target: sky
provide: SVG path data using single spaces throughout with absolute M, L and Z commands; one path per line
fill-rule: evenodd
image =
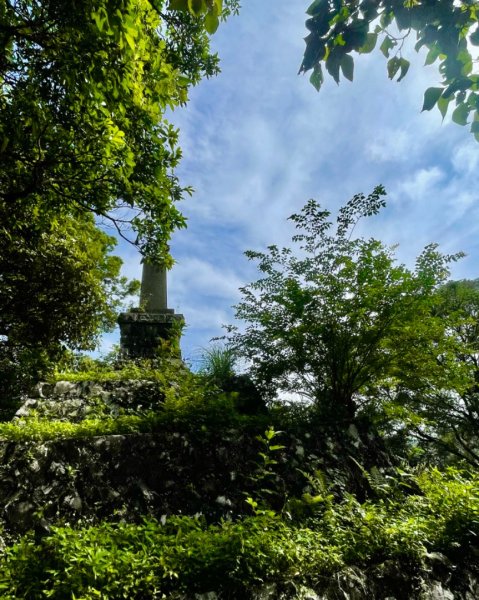
M 451 276 L 455 279 L 479 277 L 479 145 L 467 129 L 442 118 L 438 110 L 420 113 L 425 89 L 440 83 L 436 66 L 424 67 L 424 55 L 406 52 L 413 63 L 406 78 L 398 84 L 387 79 L 386 60 L 379 52 L 357 56 L 353 84 L 345 80 L 338 86 L 328 75 L 319 94 L 304 75 L 297 75 L 303 54 L 307 0 L 242 0 L 241 13 L 225 22 L 212 38 L 212 48 L 219 54 L 222 71 L 216 78 L 204 81 L 191 91 L 189 103 L 169 117 L 179 129 L 183 158 L 178 173 L 183 184 L 195 188 L 194 195 L 179 206 L 188 219 L 188 228 L 175 234 L 171 250 L 176 263 L 169 275 L 169 306 L 185 316 L 187 326 L 182 341 L 182 356 L 192 367 L 198 366 L 202 353 L 213 337 L 223 335 L 222 325 L 234 323 L 234 304 L 240 300 L 239 287 L 257 279 L 257 267 L 243 255 L 245 250 L 263 250 L 269 245 L 289 246 L 294 229 L 288 218 L 312 197 L 333 213 L 357 192 L 370 193 L 377 184 L 383 184 L 388 192 L 386 208 L 376 217 L 363 221 L 359 234 L 376 237 L 388 245 L 399 244 L 396 253 L 399 261 L 411 267 L 425 245 L 436 241 L 444 253 L 465 252 L 468 256 L 453 266 Z M 134 249 L 120 244 L 125 276 L 141 278 L 140 258 Z M 104 336 L 100 350 L 107 351 L 118 339 L 118 331 Z

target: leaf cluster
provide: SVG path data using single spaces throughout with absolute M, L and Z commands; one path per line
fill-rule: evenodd
M 334 80 L 339 83 L 341 73 L 346 79 L 353 80 L 354 70 L 353 51 L 362 54 L 372 52 L 377 45 L 387 60 L 388 77 L 400 81 L 407 75 L 410 63 L 403 55 L 404 42 L 412 32 L 416 37 L 415 51 L 425 48 L 427 52 L 425 65 L 437 63 L 442 85 L 427 89 L 424 96 L 423 110 L 430 110 L 436 105 L 444 118 L 450 106 L 455 105 L 451 119 L 460 126 L 469 123 L 471 132 L 479 141 L 479 75 L 473 46 L 479 46 L 479 12 L 476 0 L 322 0 L 315 0 L 306 11 L 310 17 L 305 24 L 310 32 L 306 38 L 306 48 L 299 72 L 313 70 L 310 81 L 319 91 L 324 80 L 323 65 Z
M 0 164 L 0 199 L 8 205 L 15 203 L 36 207 L 36 221 L 79 211 L 90 211 L 102 218 L 153 260 L 169 262 L 168 241 L 173 230 L 185 226 L 185 221 L 175 204 L 190 190 L 181 186 L 174 172 L 181 156 L 176 129 L 163 118 L 165 111 L 186 103 L 188 86 L 218 71 L 218 59 L 209 52 L 209 41 L 203 22 L 198 22 L 190 13 L 169 10 L 162 0 L 123 0 L 92 2 L 22 0 L 3 3 L 0 12 Z M 132 227 L 136 235 L 127 234 Z

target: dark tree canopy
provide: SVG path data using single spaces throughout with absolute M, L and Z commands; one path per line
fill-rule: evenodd
M 64 217 L 39 227 L 35 219 L 35 206 L 20 210 L 19 206 L 12 208 L 0 202 L 0 398 L 13 395 L 39 377 L 43 376 L 50 365 L 62 355 L 65 349 L 93 349 L 101 332 L 111 328 L 115 324 L 118 307 L 126 295 L 135 291 L 136 282 L 129 283 L 119 275 L 122 260 L 109 254 L 117 241 L 99 230 L 95 225 L 92 213 L 81 213 L 75 217 Z
M 479 75 L 477 53 L 479 42 L 479 9 L 477 0 L 314 0 L 307 10 L 309 17 L 305 24 L 310 32 L 306 38 L 306 48 L 299 72 L 313 71 L 310 80 L 319 91 L 324 79 L 323 65 L 338 84 L 341 73 L 346 79 L 353 80 L 354 66 L 353 52 L 361 54 L 372 52 L 378 44 L 380 50 L 388 60 L 387 69 L 389 78 L 399 81 L 406 76 L 410 63 L 403 54 L 404 41 L 414 32 L 416 37 L 415 50 L 427 49 L 426 64 L 437 64 L 441 79 L 437 86 L 427 89 L 424 96 L 423 110 L 430 110 L 436 105 L 444 117 L 449 107 L 453 107 L 452 120 L 461 126 L 470 123 L 471 131 L 479 142 Z

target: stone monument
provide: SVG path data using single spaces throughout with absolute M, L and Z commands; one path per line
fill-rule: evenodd
M 118 321 L 120 328 L 120 345 L 122 354 L 129 358 L 154 358 L 162 340 L 168 340 L 174 331 L 173 325 L 184 321 L 183 315 L 175 314 L 174 310 L 167 307 L 167 273 L 165 268 L 144 261 L 143 265 L 140 298 L 140 308 L 119 314 Z

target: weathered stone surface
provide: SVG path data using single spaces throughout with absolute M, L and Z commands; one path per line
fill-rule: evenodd
M 450 590 L 444 587 L 441 582 L 434 581 L 429 584 L 424 591 L 420 596 L 421 600 L 454 600 L 455 596 Z
M 22 418 L 35 414 L 42 418 L 76 422 L 99 415 L 104 416 L 117 416 L 121 410 L 122 414 L 134 413 L 140 410 L 156 409 L 163 401 L 164 397 L 155 381 L 144 380 L 130 380 L 126 381 L 108 381 L 100 383 L 85 381 L 75 383 L 64 381 L 58 382 L 54 385 L 39 383 L 15 414 L 15 418 Z M 50 395 L 45 396 L 45 386 L 49 386 Z
M 133 311 L 126 313 L 121 313 L 118 318 L 118 322 L 120 329 L 120 344 L 122 353 L 125 357 L 134 358 L 155 358 L 162 341 L 169 340 L 174 333 L 174 323 L 180 324 L 185 321 L 182 314 L 175 314 L 174 309 L 165 309 L 157 313 L 153 312 Z
M 53 522 L 60 515 L 71 523 L 79 518 L 98 519 L 112 516 L 117 512 L 135 516 L 149 514 L 157 516 L 178 513 L 191 514 L 202 513 L 211 518 L 244 510 L 244 497 L 241 490 L 247 487 L 248 481 L 238 487 L 238 481 L 231 481 L 231 465 L 245 473 L 240 463 L 253 461 L 256 449 L 242 435 L 233 443 L 221 447 L 221 439 L 195 437 L 175 432 L 164 432 L 155 434 L 141 434 L 119 435 L 79 440 L 62 440 L 53 442 L 3 443 L 3 457 L 0 466 L 0 513 L 9 529 L 23 532 L 31 527 L 36 512 L 49 522 Z

